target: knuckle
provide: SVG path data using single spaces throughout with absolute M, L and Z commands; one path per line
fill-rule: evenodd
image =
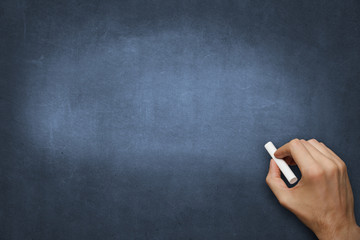
M 347 172 L 347 168 L 346 164 L 342 161 L 340 163 L 340 167 L 339 167 L 341 172 L 344 172 L 342 173 Z
M 297 138 L 294 139 L 289 142 L 289 146 L 292 147 L 296 147 L 297 146 L 301 143 L 299 139 Z
M 332 164 L 330 165 L 328 170 L 329 174 L 333 176 L 338 174 L 339 170 L 339 169 L 336 164 Z
M 321 178 L 325 175 L 325 171 L 323 169 L 319 168 L 314 168 L 310 170 L 307 173 L 307 177 L 309 177 L 311 179 L 317 179 Z
M 308 140 L 309 143 L 317 143 L 318 141 L 317 140 L 313 138 L 313 139 Z

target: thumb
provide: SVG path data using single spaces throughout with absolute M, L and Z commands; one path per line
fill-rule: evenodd
M 271 159 L 268 173 L 266 178 L 266 182 L 278 200 L 281 204 L 282 205 L 286 204 L 287 199 L 289 199 L 290 192 L 289 191 L 290 189 L 286 186 L 285 182 L 281 179 L 281 174 L 280 170 L 273 159 Z

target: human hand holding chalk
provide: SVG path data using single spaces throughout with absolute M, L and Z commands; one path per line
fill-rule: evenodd
M 298 180 L 297 178 L 286 162 L 282 159 L 276 158 L 274 155 L 274 154 L 277 150 L 273 143 L 271 141 L 267 143 L 264 146 L 270 155 L 274 160 L 277 165 L 286 178 L 290 184 L 294 184 Z
M 273 159 L 271 160 L 268 174 L 266 178 L 267 183 L 278 200 L 280 204 L 292 212 L 307 226 L 314 232 L 319 239 L 360 239 L 360 228 L 357 224 L 355 219 L 353 194 L 347 172 L 345 163 L 331 150 L 324 144 L 312 139 L 308 141 L 295 139 L 277 149 L 270 142 L 265 145 Z M 282 158 L 288 158 L 293 160 L 298 166 L 303 176 L 294 188 L 288 188 L 285 183 L 281 178 L 280 169 L 291 184 L 295 176 L 292 172 L 286 163 Z

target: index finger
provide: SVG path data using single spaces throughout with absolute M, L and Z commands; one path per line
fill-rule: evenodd
M 282 158 L 289 157 L 293 158 L 293 159 L 299 167 L 301 171 L 314 165 L 315 161 L 312 157 L 312 156 L 299 139 L 293 139 L 278 149 L 274 154 L 276 158 Z

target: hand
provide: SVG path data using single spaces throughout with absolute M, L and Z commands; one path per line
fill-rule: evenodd
M 360 229 L 356 222 L 354 212 L 354 203 L 353 194 L 349 180 L 345 163 L 331 150 L 323 144 L 314 139 L 308 141 L 295 139 L 279 148 L 275 153 L 275 157 L 284 159 L 289 164 L 297 164 L 302 174 L 302 178 L 294 188 L 288 188 L 280 176 L 280 171 L 273 159 L 271 159 L 269 171 L 265 180 L 277 198 L 280 204 L 292 212 L 321 239 L 360 239 Z

